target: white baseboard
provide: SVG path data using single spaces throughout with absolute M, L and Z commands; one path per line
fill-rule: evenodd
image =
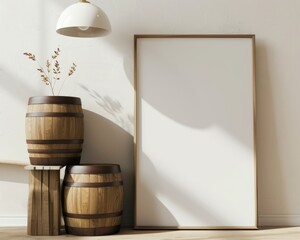
M 300 226 L 300 215 L 259 215 L 258 220 L 258 225 L 261 226 L 282 226 L 280 227 L 289 226 Z M 0 216 L 0 227 L 6 227 L 23 226 L 27 226 L 27 216 Z M 123 216 L 123 226 L 130 227 L 127 225 L 131 225 L 132 220 L 131 220 L 129 216 Z
M 258 225 L 261 226 L 275 226 L 273 227 L 280 226 L 282 227 L 287 226 L 300 226 L 300 215 L 259 215 L 258 220 Z
M 0 216 L 0 227 L 6 227 L 23 226 L 27 226 L 27 216 Z

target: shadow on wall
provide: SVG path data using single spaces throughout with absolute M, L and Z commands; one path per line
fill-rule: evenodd
M 133 126 L 134 118 L 131 114 L 127 114 L 123 112 L 124 110 L 120 102 L 111 98 L 110 96 L 102 96 L 94 90 L 90 89 L 85 86 L 81 84 L 78 84 L 81 88 L 87 92 L 95 101 L 98 106 L 100 107 L 113 118 L 115 123 L 116 123 L 125 130 L 130 133 L 133 133 Z
M 119 126 L 111 121 L 93 112 L 84 109 L 84 129 L 85 133 L 82 157 L 81 160 L 81 164 L 92 163 L 92 164 L 109 163 L 120 164 L 121 168 L 123 181 L 124 183 L 125 197 L 124 204 L 123 225 L 128 226 L 132 226 L 133 206 L 133 136 L 131 135 Z
M 276 128 L 276 118 L 272 85 L 272 78 L 269 63 L 269 54 L 267 44 L 261 41 L 257 41 L 256 46 L 256 66 L 257 79 L 256 83 L 257 121 L 257 162 L 258 184 L 258 211 L 261 215 L 270 214 L 273 208 L 275 207 L 279 209 L 283 207 L 286 209 L 288 205 L 287 198 L 288 193 L 285 186 L 286 183 L 284 178 L 283 169 L 283 164 L 280 158 L 278 139 L 278 134 Z M 270 205 L 270 196 L 276 196 L 276 201 L 273 201 Z M 258 225 L 263 225 L 266 223 L 262 222 Z
M 0 182 L 11 182 L 16 183 L 27 184 L 28 182 L 28 171 L 26 171 L 24 170 L 24 166 L 15 165 L 7 164 L 0 164 Z

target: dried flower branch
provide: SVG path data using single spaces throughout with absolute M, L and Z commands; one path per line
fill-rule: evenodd
M 25 52 L 22 54 L 26 56 L 31 60 L 37 62 L 38 66 L 40 67 L 36 70 L 40 73 L 40 77 L 43 82 L 51 88 L 52 95 L 55 95 L 55 88 L 56 82 L 60 80 L 61 69 L 59 61 L 57 59 L 59 56 L 61 51 L 58 47 L 53 53 L 51 56 L 51 60 L 47 59 L 46 62 L 45 66 L 46 72 L 44 69 L 41 65 L 37 60 L 35 55 L 29 52 Z M 68 74 L 65 78 L 59 90 L 57 95 L 59 95 L 67 77 L 70 77 L 76 70 L 77 64 L 73 63 L 70 68 Z
M 77 65 L 74 63 L 73 63 L 70 68 L 69 70 L 68 77 L 72 75 L 76 70 Z M 62 88 L 64 85 L 66 78 L 65 78 L 58 93 L 59 95 L 60 93 L 60 92 Z
M 69 74 L 67 75 L 71 76 L 76 70 L 77 65 L 74 63 L 73 63 L 69 70 Z
M 24 55 L 28 56 L 28 58 L 34 61 L 36 61 L 35 55 L 31 53 L 26 53 L 25 51 Z

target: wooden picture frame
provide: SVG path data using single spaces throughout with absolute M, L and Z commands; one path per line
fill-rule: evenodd
M 134 136 L 135 186 L 135 219 L 134 228 L 139 229 L 257 229 L 257 179 L 256 175 L 255 114 L 255 35 L 135 35 L 134 40 L 135 94 L 135 132 Z

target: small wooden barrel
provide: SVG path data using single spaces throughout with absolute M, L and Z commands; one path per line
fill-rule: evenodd
M 77 235 L 93 236 L 113 234 L 119 231 L 121 222 L 121 218 L 123 207 L 123 185 L 120 166 L 116 164 L 103 164 L 101 165 L 89 165 L 67 166 L 65 176 L 63 183 L 63 216 L 64 216 L 66 232 L 70 234 Z
M 83 139 L 83 115 L 80 98 L 73 97 L 51 96 L 45 96 L 41 97 L 30 97 L 28 103 L 28 110 L 26 116 L 26 138 L 30 162 L 33 165 L 70 165 L 79 164 L 81 156 Z

